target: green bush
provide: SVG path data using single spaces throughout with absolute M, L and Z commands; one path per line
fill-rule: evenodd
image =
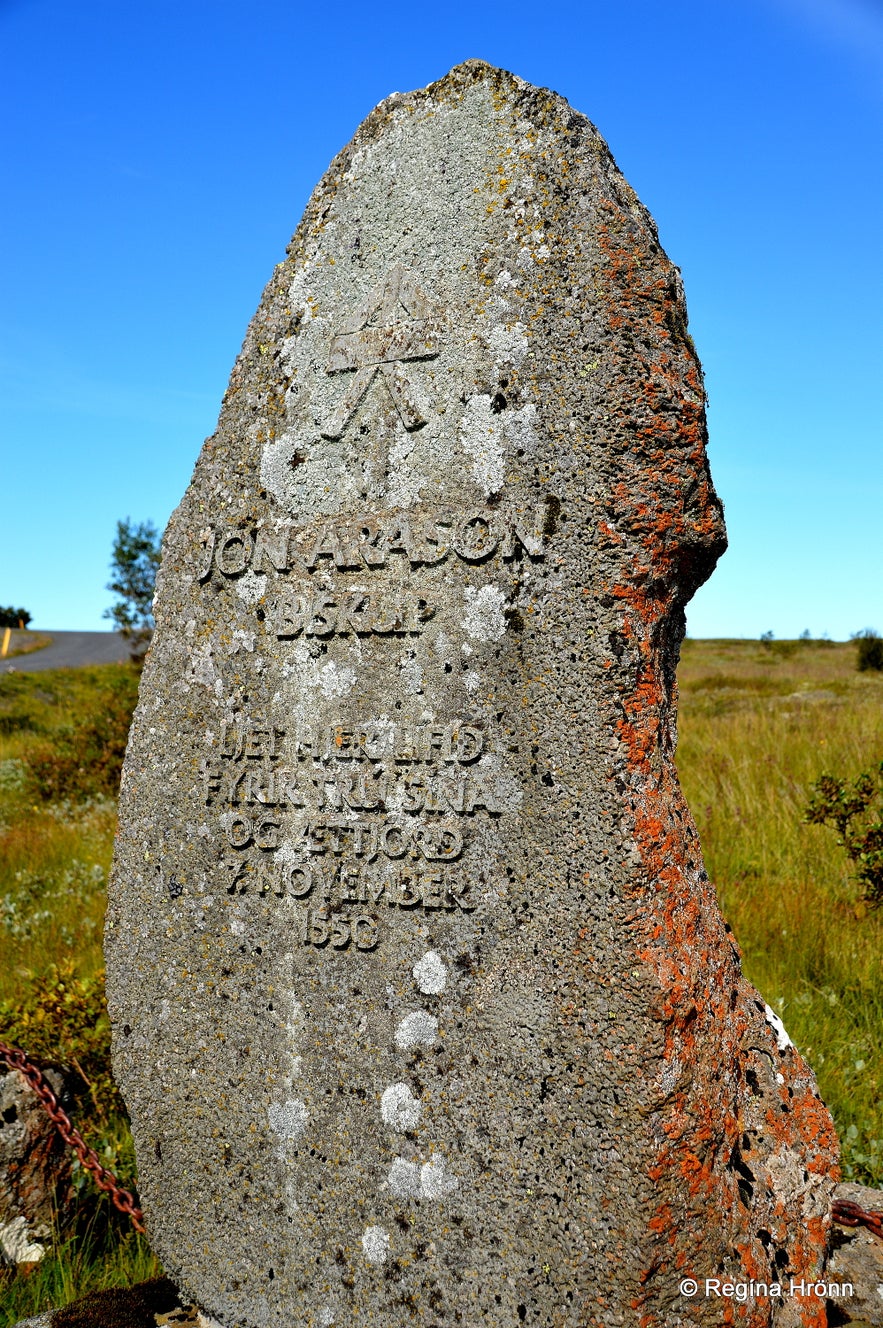
M 72 722 L 56 731 L 50 741 L 37 742 L 29 750 L 27 760 L 34 793 L 46 801 L 65 799 L 76 801 L 98 796 L 117 797 L 121 771 L 132 716 L 137 699 L 138 673 L 130 666 L 122 666 L 109 673 L 89 699 L 89 703 Z
M 883 671 L 883 638 L 869 628 L 855 637 L 857 645 L 857 667 L 859 671 Z
M 104 975 L 102 971 L 86 978 L 75 975 L 72 962 L 51 967 L 49 974 L 33 977 L 19 1001 L 0 1001 L 0 1029 L 5 1040 L 19 1047 L 31 1058 L 41 1062 L 57 1062 L 71 1066 L 81 1078 L 85 1097 L 82 1103 L 80 1128 L 85 1138 L 101 1140 L 116 1116 L 125 1115 L 125 1107 L 112 1075 L 110 1051 L 110 1027 L 104 992 Z
M 883 902 L 883 824 L 880 801 L 883 790 L 883 762 L 874 773 L 863 772 L 849 785 L 846 780 L 824 773 L 813 786 L 813 794 L 806 811 L 806 821 L 815 824 L 830 824 L 837 830 L 837 844 L 845 849 L 848 857 L 856 866 L 855 877 L 863 886 L 863 899 L 874 907 Z

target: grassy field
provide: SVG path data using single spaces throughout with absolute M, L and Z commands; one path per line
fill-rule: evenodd
M 824 771 L 851 778 L 883 761 L 883 672 L 857 672 L 853 643 L 685 641 L 678 675 L 681 692 L 678 761 L 682 782 L 702 839 L 707 869 L 718 890 L 722 908 L 741 946 L 746 974 L 782 1018 L 794 1043 L 809 1060 L 840 1132 L 845 1176 L 883 1186 L 883 911 L 867 911 L 832 829 L 802 822 L 812 784 Z
M 113 791 L 138 679 L 126 664 L 85 669 L 0 675 L 0 1036 L 40 1058 L 79 1064 L 83 1072 L 77 1124 L 103 1161 L 129 1185 L 134 1179 L 134 1162 L 127 1124 L 109 1074 L 107 1018 L 103 1008 L 102 932 L 105 895 L 116 819 Z M 62 1306 L 91 1290 L 127 1285 L 158 1274 L 159 1267 L 147 1244 L 96 1190 L 75 1162 L 75 1182 L 80 1203 L 76 1219 L 56 1240 L 56 1253 L 26 1273 L 0 1269 L 0 1328 L 46 1308 Z
M 883 1185 L 883 912 L 867 911 L 832 831 L 802 821 L 812 783 L 824 772 L 853 777 L 883 760 L 883 673 L 857 673 L 852 643 L 686 641 L 682 652 L 678 766 L 701 835 L 707 867 L 740 945 L 747 975 L 782 1017 L 794 1042 L 809 1059 L 840 1130 L 846 1175 Z M 107 1024 L 102 1012 L 101 921 L 115 824 L 114 787 L 135 689 L 135 676 L 125 664 L 86 669 L 0 676 L 0 1035 L 42 1055 L 79 1059 L 86 1073 L 82 1127 L 107 1163 L 132 1178 L 131 1145 L 106 1067 Z M 159 1272 L 147 1246 L 105 1211 L 88 1203 L 84 1178 L 84 1223 L 30 1276 L 0 1274 L 0 1328 L 48 1304 L 59 1305 L 90 1289 L 125 1284 Z

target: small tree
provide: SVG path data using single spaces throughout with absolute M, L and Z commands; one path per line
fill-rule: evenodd
M 10 607 L 4 608 L 0 607 L 0 627 L 4 628 L 8 627 L 13 628 L 25 629 L 31 621 L 31 614 L 23 608 L 18 608 Z
M 824 773 L 813 786 L 811 799 L 806 811 L 806 820 L 812 824 L 831 824 L 837 832 L 837 844 L 846 850 L 847 856 L 855 866 L 855 877 L 863 885 L 863 899 L 872 906 L 883 904 L 883 821 L 881 817 L 881 797 L 883 793 L 883 762 L 874 772 L 862 772 L 850 786 L 846 780 Z
M 150 521 L 134 525 L 128 516 L 125 521 L 118 521 L 116 538 L 113 545 L 111 566 L 112 580 L 105 587 L 118 596 L 117 602 L 104 612 L 104 616 L 113 620 L 123 637 L 128 641 L 131 657 L 137 663 L 142 662 L 150 642 L 154 625 L 152 611 L 156 576 L 160 561 L 160 546 L 158 533 Z

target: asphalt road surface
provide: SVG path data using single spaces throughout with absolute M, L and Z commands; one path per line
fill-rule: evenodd
M 0 660 L 0 673 L 41 671 L 49 669 L 79 667 L 89 665 L 126 661 L 129 657 L 127 644 L 119 634 L 114 632 L 93 632 L 49 631 L 52 640 L 51 644 L 35 652 Z

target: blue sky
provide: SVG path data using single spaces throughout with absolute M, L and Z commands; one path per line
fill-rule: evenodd
M 423 86 L 466 57 L 480 57 L 563 94 L 600 128 L 628 180 L 658 221 L 663 246 L 683 271 L 693 334 L 707 375 L 712 473 L 726 508 L 731 548 L 688 610 L 688 629 L 695 637 L 828 634 L 837 640 L 870 624 L 881 630 L 883 250 L 883 7 L 875 0 L 562 0 L 557 3 L 284 3 L 280 0 L 158 0 L 136 7 L 109 0 L 0 0 L 0 115 L 6 200 L 0 213 L 0 602 L 28 607 L 38 628 L 101 629 L 115 520 L 126 516 L 163 526 L 185 489 L 204 437 L 214 430 L 223 391 L 250 317 L 320 175 L 372 107 L 389 92 Z

